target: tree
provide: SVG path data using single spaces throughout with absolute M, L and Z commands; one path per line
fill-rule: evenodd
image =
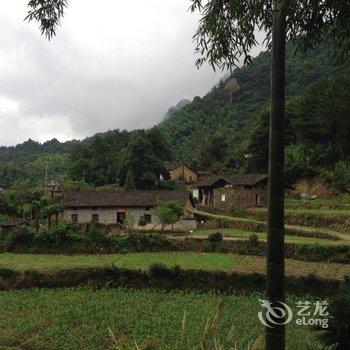
M 135 184 L 133 176 L 131 171 L 129 170 L 126 177 L 124 185 L 124 188 L 126 191 L 130 191 L 135 190 Z
M 136 188 L 141 188 L 143 189 L 153 187 L 156 182 L 159 178 L 159 175 L 165 173 L 164 164 L 164 160 L 158 156 L 157 150 L 153 148 L 152 144 L 148 138 L 148 134 L 143 131 L 141 131 L 131 140 L 120 160 L 117 171 L 117 176 L 122 183 L 125 183 L 125 181 L 128 171 L 132 172 L 134 179 Z
M 161 230 L 163 231 L 166 226 L 168 225 L 172 225 L 172 230 L 174 224 L 179 221 L 180 218 L 183 214 L 183 209 L 181 205 L 175 201 L 170 201 L 166 202 L 162 202 L 156 205 L 154 213 L 160 219 L 161 223 Z

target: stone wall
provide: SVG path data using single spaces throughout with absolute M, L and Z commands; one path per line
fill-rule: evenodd
M 225 211 L 230 209 L 236 205 L 239 204 L 250 207 L 259 206 L 267 206 L 267 190 L 264 188 L 250 189 L 231 187 L 221 187 L 223 188 L 214 189 L 214 201 L 213 206 L 220 209 Z
M 95 210 L 92 208 L 80 208 L 76 210 L 70 209 L 64 210 L 63 219 L 68 221 L 72 221 L 72 214 L 78 214 L 78 224 L 82 224 L 89 223 L 92 219 L 93 214 L 98 214 L 100 223 L 104 225 L 115 225 L 117 222 L 117 211 L 125 211 L 130 219 L 131 223 L 135 229 L 142 230 L 161 230 L 161 224 L 159 218 L 155 215 L 153 213 L 152 209 L 148 210 L 144 208 L 98 208 Z M 174 225 L 173 229 L 177 231 L 187 231 L 195 229 L 197 225 L 196 221 L 192 214 L 187 214 Z M 139 220 L 146 214 L 151 215 L 151 222 L 144 226 L 139 226 Z M 167 231 L 171 229 L 171 227 L 166 227 Z

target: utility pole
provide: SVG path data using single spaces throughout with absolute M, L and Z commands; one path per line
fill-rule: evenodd
M 270 114 L 269 167 L 268 204 L 268 222 L 267 245 L 267 277 L 266 296 L 272 308 L 281 307 L 281 302 L 284 302 L 284 231 L 284 139 L 285 105 L 285 60 L 286 20 L 285 11 L 286 1 L 282 0 L 273 0 L 272 54 L 271 73 L 271 110 Z M 266 329 L 265 350 L 285 350 L 285 329 L 283 316 L 279 314 L 280 318 L 272 320 Z

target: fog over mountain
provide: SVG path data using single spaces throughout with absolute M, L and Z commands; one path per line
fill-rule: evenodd
M 197 70 L 195 66 L 194 45 L 191 39 L 198 23 L 198 17 L 188 11 L 189 0 L 181 0 L 174 2 L 157 0 L 128 2 L 119 2 L 108 0 L 102 2 L 78 0 L 71 1 L 56 37 L 50 42 L 40 36 L 37 23 L 24 23 L 27 0 L 3 0 L 0 20 L 0 145 L 14 145 L 30 138 L 43 142 L 54 137 L 62 141 L 75 138 L 81 138 L 110 129 L 132 129 L 149 127 L 160 121 L 168 109 L 184 98 L 191 99 L 197 95 L 204 95 L 220 78 L 224 72 L 213 72 L 209 66 Z

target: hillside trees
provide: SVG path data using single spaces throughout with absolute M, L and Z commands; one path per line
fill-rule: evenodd
M 124 185 L 124 189 L 127 191 L 131 191 L 136 189 L 136 188 L 132 172 L 129 170 L 127 173 Z
M 134 136 L 128 145 L 123 151 L 123 154 L 120 159 L 117 170 L 117 176 L 120 184 L 124 185 L 128 171 L 132 172 L 136 188 L 140 188 L 143 189 L 152 187 L 162 174 L 166 179 L 167 175 L 164 167 L 166 160 L 169 160 L 170 152 L 165 140 L 161 135 L 158 130 L 151 129 L 149 132 L 141 131 Z
M 286 132 L 285 136 L 286 146 L 286 180 L 291 183 L 300 178 L 322 173 L 324 169 L 332 170 L 336 161 L 348 161 L 350 156 L 350 84 L 349 71 L 346 69 L 329 78 L 320 78 L 303 89 L 298 96 L 289 99 L 286 104 Z M 268 109 L 263 109 L 259 115 L 257 123 L 248 136 L 247 148 L 244 152 L 250 155 L 246 160 L 245 168 L 249 171 L 265 172 L 267 168 L 268 149 L 269 113 Z

